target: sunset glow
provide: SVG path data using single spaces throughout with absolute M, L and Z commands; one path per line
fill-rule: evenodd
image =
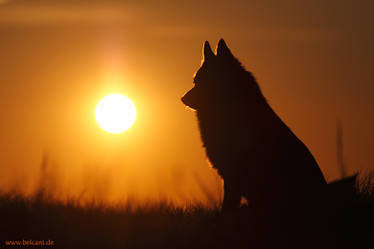
M 311 151 L 329 182 L 342 176 L 337 163 L 337 118 L 341 121 L 343 133 L 343 155 L 347 175 L 357 171 L 372 170 L 374 165 L 374 138 L 373 127 L 374 87 L 372 19 L 373 4 L 332 0 L 322 6 L 319 1 L 304 1 L 297 4 L 293 1 L 241 1 L 231 3 L 212 1 L 167 1 L 161 5 L 158 1 L 84 1 L 64 1 L 44 0 L 32 1 L 0 0 L 0 50 L 2 57 L 0 61 L 1 136 L 0 147 L 0 191 L 31 195 L 41 186 L 58 199 L 76 197 L 88 201 L 93 199 L 108 203 L 130 198 L 141 204 L 150 201 L 169 200 L 180 207 L 190 202 L 214 206 L 222 200 L 223 182 L 216 172 L 209 167 L 196 116 L 187 110 L 180 99 L 193 84 L 193 76 L 200 67 L 204 40 L 210 41 L 214 53 L 219 38 L 224 38 L 233 53 L 247 70 L 252 72 L 270 106 Z M 122 94 L 131 109 L 124 109 L 108 100 L 110 94 Z M 48 167 L 40 166 L 45 153 L 48 157 Z M 229 91 L 222 101 L 229 106 Z M 230 137 L 231 128 L 221 134 Z M 237 128 L 232 114 L 233 129 Z
M 120 133 L 127 130 L 134 124 L 136 117 L 136 109 L 134 104 L 129 98 L 124 96 L 120 94 L 112 94 L 105 97 L 101 100 L 97 106 L 96 111 L 96 119 L 101 128 L 106 131 L 110 133 Z

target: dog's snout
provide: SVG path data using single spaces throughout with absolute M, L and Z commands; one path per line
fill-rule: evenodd
M 185 95 L 181 97 L 181 100 L 183 104 L 186 104 L 185 97 L 187 95 Z
M 195 91 L 196 90 L 192 89 L 186 93 L 181 99 L 182 103 L 187 106 L 193 109 L 196 109 L 196 96 Z

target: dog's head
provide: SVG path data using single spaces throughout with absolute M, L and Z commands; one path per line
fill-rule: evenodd
M 209 110 L 213 107 L 216 109 L 221 107 L 225 107 L 239 98 L 243 97 L 243 92 L 257 92 L 259 89 L 252 75 L 243 68 L 238 60 L 233 55 L 223 39 L 220 39 L 216 51 L 216 55 L 212 50 L 208 41 L 205 42 L 203 46 L 203 59 L 200 67 L 196 73 L 193 80 L 195 86 L 183 96 L 181 100 L 187 106 L 195 110 L 200 111 L 204 109 Z

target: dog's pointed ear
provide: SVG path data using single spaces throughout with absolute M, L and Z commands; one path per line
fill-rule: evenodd
M 233 56 L 230 50 L 223 39 L 224 38 L 221 38 L 218 43 L 217 48 L 217 56 Z
M 205 41 L 203 48 L 203 59 L 206 61 L 211 59 L 216 56 L 214 55 L 216 54 L 214 54 L 208 41 Z

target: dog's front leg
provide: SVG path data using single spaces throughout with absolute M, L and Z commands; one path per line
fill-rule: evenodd
M 233 179 L 227 177 L 225 178 L 224 179 L 224 197 L 222 205 L 222 212 L 228 212 L 233 211 L 238 208 L 240 207 L 240 203 L 242 194 L 241 193 L 238 186 L 237 182 Z

